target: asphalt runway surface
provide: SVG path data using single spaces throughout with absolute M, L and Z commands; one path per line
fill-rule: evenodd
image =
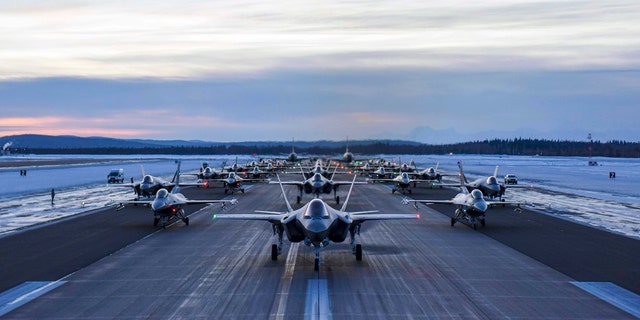
M 130 207 L 122 211 L 106 210 L 38 227 L 0 238 L 1 287 L 4 291 L 26 281 L 64 281 L 59 287 L 4 315 L 7 319 L 84 319 L 107 318 L 130 319 L 298 319 L 302 318 L 365 319 L 411 318 L 422 319 L 494 319 L 498 318 L 631 319 L 635 317 L 577 287 L 575 281 L 610 282 L 636 293 L 640 293 L 640 241 L 526 210 L 517 214 L 510 208 L 494 208 L 487 214 L 487 226 L 476 231 L 464 224 L 449 225 L 454 208 L 445 205 L 419 206 L 421 220 L 369 221 L 364 223 L 358 241 L 363 247 L 363 261 L 356 261 L 348 242 L 330 245 L 322 251 L 320 271 L 313 271 L 314 250 L 301 243 L 284 242 L 283 254 L 275 261 L 270 260 L 270 247 L 275 240 L 270 224 L 262 221 L 213 220 L 212 215 L 222 212 L 219 205 L 189 207 L 190 226 L 178 222 L 165 230 L 153 228 L 150 208 Z M 375 209 L 389 213 L 415 213 L 415 208 L 401 204 L 401 197 L 380 184 L 356 186 L 347 210 L 354 211 Z M 248 213 L 257 210 L 285 211 L 285 207 L 278 186 L 261 184 L 247 189 L 246 193 L 234 195 L 240 203 L 227 209 L 224 213 Z M 435 198 L 450 199 L 456 190 L 415 188 L 411 197 L 417 199 Z M 183 191 L 191 199 L 223 198 L 222 189 L 192 189 Z M 293 187 L 284 187 L 292 203 L 297 193 Z M 323 199 L 336 208 L 331 195 L 323 195 Z M 345 200 L 347 187 L 338 192 Z M 303 204 L 311 198 L 305 194 Z

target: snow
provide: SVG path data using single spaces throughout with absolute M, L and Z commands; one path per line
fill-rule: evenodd
M 591 159 L 580 157 L 513 156 L 499 155 L 405 155 L 399 156 L 384 155 L 379 156 L 393 161 L 414 161 L 419 168 L 434 167 L 438 161 L 440 172 L 458 174 L 457 160 L 462 160 L 466 176 L 474 178 L 493 174 L 495 166 L 499 164 L 499 181 L 507 173 L 518 175 L 520 185 L 533 186 L 533 188 L 508 189 L 504 198 L 532 203 L 529 207 L 537 211 L 640 239 L 640 159 L 595 157 Z M 33 225 L 78 214 L 92 210 L 112 206 L 115 201 L 134 197 L 132 189 L 106 185 L 106 176 L 111 169 L 123 168 L 125 172 L 125 182 L 138 181 L 142 178 L 141 164 L 147 174 L 157 175 L 170 180 L 176 168 L 176 160 L 182 160 L 182 172 L 196 172 L 204 160 L 214 167 L 219 168 L 224 160 L 229 164 L 235 161 L 235 156 L 171 156 L 146 155 L 124 156 L 51 155 L 47 156 L 29 156 L 28 159 L 64 159 L 83 158 L 110 159 L 114 162 L 53 166 L 0 168 L 0 235 Z M 257 159 L 250 156 L 239 156 L 238 162 L 243 163 Z M 5 161 L 25 158 L 23 157 L 0 157 L 0 161 Z M 55 203 L 51 205 L 51 188 L 55 189 Z M 616 171 L 616 179 L 609 179 L 609 171 Z M 598 162 L 599 166 L 587 166 L 589 160 Z M 20 176 L 19 169 L 27 169 L 27 176 Z
M 109 159 L 115 161 L 108 163 L 93 163 L 78 165 L 58 165 L 0 168 L 0 230 L 0 235 L 34 225 L 75 215 L 93 210 L 113 206 L 119 200 L 134 198 L 135 194 L 131 187 L 119 187 L 115 184 L 107 185 L 107 175 L 113 168 L 123 168 L 125 173 L 125 183 L 130 182 L 132 177 L 136 183 L 142 179 L 142 167 L 146 174 L 162 177 L 170 181 L 177 167 L 176 160 L 181 160 L 181 172 L 194 172 L 199 170 L 202 161 L 207 161 L 210 166 L 220 167 L 225 160 L 229 164 L 235 161 L 235 156 L 202 157 L 143 155 L 127 156 L 47 155 L 49 156 L 7 157 L 0 157 L 0 161 L 25 160 L 91 158 L 100 160 Z M 51 188 L 55 191 L 54 204 L 51 203 Z M 253 157 L 239 157 L 239 161 L 253 160 Z M 19 173 L 21 169 L 27 169 L 27 175 L 22 177 Z
M 435 166 L 436 162 L 440 163 L 439 170 L 445 173 L 458 173 L 457 160 L 462 161 L 465 175 L 472 178 L 492 175 L 497 164 L 499 168 L 498 177 L 500 182 L 506 173 L 518 175 L 520 185 L 529 186 L 529 188 L 506 189 L 505 199 L 527 202 L 530 209 L 621 234 L 630 237 L 640 239 L 640 159 L 595 157 L 591 158 L 581 157 L 508 156 L 504 155 L 447 155 L 443 156 L 425 156 L 413 159 L 418 167 Z M 609 171 L 615 171 L 616 179 L 609 178 Z M 597 161 L 598 166 L 589 166 L 588 161 Z

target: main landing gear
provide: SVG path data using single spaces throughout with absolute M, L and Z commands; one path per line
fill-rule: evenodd
M 179 219 L 188 226 L 189 224 L 189 217 L 185 216 L 185 212 L 184 209 L 180 209 L 176 212 L 175 216 L 168 216 L 166 215 L 154 216 L 153 225 L 155 227 L 157 227 L 159 223 L 163 229 L 167 229 L 166 228 L 169 222 L 174 220 L 175 219 Z
M 469 216 L 465 216 L 465 214 L 463 210 L 459 208 L 455 210 L 455 216 L 451 218 L 450 222 L 452 227 L 453 227 L 456 222 L 461 221 L 464 219 L 468 221 L 471 225 L 474 230 L 477 230 L 477 221 L 479 221 L 481 226 L 484 227 L 486 226 L 486 222 L 484 216 L 479 217 L 479 219 L 475 217 Z
M 284 227 L 282 225 L 272 224 L 274 235 L 278 235 L 278 244 L 272 244 L 271 249 L 271 260 L 276 261 L 278 256 L 282 253 L 283 235 L 284 231 Z
M 359 235 L 360 231 L 360 224 L 356 224 L 358 225 L 352 225 L 350 228 L 350 243 L 352 247 L 352 251 L 355 256 L 357 261 L 361 261 L 362 259 L 362 245 L 360 244 L 356 244 L 356 235 Z

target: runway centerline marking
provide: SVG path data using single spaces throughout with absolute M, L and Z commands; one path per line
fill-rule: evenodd
M 331 319 L 331 314 L 327 280 L 325 279 L 308 279 L 305 307 L 305 312 L 304 319 L 312 320 Z
M 281 284 L 282 284 L 278 294 L 281 295 L 277 306 L 274 319 L 279 320 L 284 319 L 286 308 L 287 300 L 294 272 L 296 262 L 299 243 L 292 243 L 292 244 L 287 255 L 287 259 L 285 271 L 282 278 Z
M 66 283 L 66 281 L 27 281 L 0 294 L 0 316 L 2 316 L 52 290 Z

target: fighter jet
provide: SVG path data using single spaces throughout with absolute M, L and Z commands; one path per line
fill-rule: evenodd
M 269 172 L 261 170 L 259 166 L 254 166 L 253 169 L 246 171 L 245 174 L 254 179 L 258 179 L 267 177 L 269 176 Z
M 353 253 L 359 262 L 362 258 L 362 244 L 356 244 L 356 237 L 360 232 L 361 225 L 364 221 L 371 220 L 406 219 L 414 219 L 419 218 L 419 214 L 379 214 L 377 210 L 371 211 L 349 212 L 345 211 L 352 191 L 356 176 L 354 176 L 348 195 L 341 209 L 336 210 L 320 199 L 314 199 L 299 209 L 293 210 L 286 197 L 282 183 L 280 186 L 287 210 L 286 212 L 261 211 L 251 214 L 218 214 L 213 216 L 214 219 L 264 220 L 272 224 L 274 235 L 278 235 L 278 244 L 272 244 L 271 251 L 271 260 L 277 260 L 277 256 L 282 253 L 282 244 L 283 234 L 286 233 L 289 241 L 294 242 L 302 242 L 308 246 L 313 246 L 315 251 L 314 270 L 318 271 L 320 266 L 320 251 L 332 242 L 339 243 L 344 241 L 349 233 Z
M 329 177 L 329 170 L 330 164 L 326 169 L 323 162 L 320 158 L 318 161 L 317 159 L 312 167 L 307 167 L 308 171 L 305 172 L 303 171 L 304 178 L 307 179 L 311 177 L 315 174 L 318 173 L 324 176 L 325 177 Z
M 439 163 L 440 162 L 437 162 L 435 168 L 431 167 L 424 169 L 425 170 L 420 170 L 411 174 L 412 177 L 424 180 L 442 182 L 442 177 L 445 176 L 438 171 Z
M 175 182 L 176 178 L 179 174 L 180 164 L 178 160 L 178 169 L 175 173 L 171 181 L 168 181 L 160 177 L 151 175 L 145 174 L 144 169 L 141 165 L 141 168 L 143 177 L 141 181 L 137 183 L 127 183 L 114 185 L 110 185 L 110 187 L 129 187 L 133 188 L 137 196 L 136 198 L 145 197 L 149 198 L 157 193 L 161 189 L 165 189 L 170 191 L 179 184 Z M 201 183 L 182 183 L 181 186 L 197 186 L 202 185 Z
M 221 170 L 219 171 L 209 166 L 207 162 L 203 162 L 199 172 L 191 173 L 184 173 L 181 175 L 188 175 L 195 176 L 199 179 L 203 181 L 205 181 L 211 179 L 218 179 L 226 177 L 228 173 Z
M 468 181 L 463 171 L 462 162 L 458 160 L 458 164 L 460 171 L 460 175 L 463 179 L 465 187 L 468 191 L 477 190 L 475 189 L 482 191 L 483 195 L 491 199 L 497 198 L 501 200 L 507 188 L 522 188 L 531 187 L 533 186 L 511 185 L 507 186 L 503 184 L 499 183 L 497 178 L 499 166 L 496 167 L 492 176 L 477 179 L 471 182 Z
M 352 184 L 352 182 L 346 181 L 334 181 L 333 178 L 335 174 L 335 169 L 331 179 L 325 177 L 319 173 L 315 173 L 309 178 L 302 181 L 282 181 L 276 182 L 283 185 L 294 185 L 298 187 L 300 194 L 296 199 L 296 203 L 300 204 L 303 193 L 312 194 L 318 199 L 322 193 L 328 194 L 333 191 L 335 201 L 338 205 L 340 202 L 340 198 L 337 194 L 339 186 L 344 185 Z M 355 182 L 355 184 L 365 184 L 362 182 Z M 269 183 L 277 183 L 273 181 Z M 303 173 L 303 178 L 304 176 L 304 170 Z
M 412 202 L 417 211 L 418 207 L 414 203 L 419 202 L 427 204 L 452 204 L 456 206 L 455 216 L 451 218 L 451 226 L 454 226 L 455 223 L 465 221 L 472 225 L 473 229 L 476 230 L 476 223 L 479 221 L 483 228 L 486 224 L 485 219 L 486 211 L 491 207 L 501 205 L 516 205 L 515 212 L 521 212 L 520 206 L 523 202 L 499 201 L 486 201 L 481 190 L 475 189 L 470 192 L 465 186 L 465 182 L 462 174 L 460 177 L 460 186 L 461 192 L 456 195 L 452 200 L 413 200 L 406 198 L 403 199 L 403 204 L 408 204 Z
M 400 192 L 403 194 L 409 193 L 410 194 L 412 193 L 411 184 L 415 184 L 423 182 L 432 182 L 427 180 L 415 179 L 410 178 L 409 173 L 405 172 L 401 172 L 399 175 L 392 179 L 378 178 L 367 179 L 367 182 L 390 182 L 394 183 L 394 187 L 391 190 L 392 194 L 396 192 Z
M 388 177 L 394 173 L 389 171 L 388 171 L 382 166 L 379 167 L 374 171 L 371 172 L 369 176 L 372 178 L 385 179 L 390 178 Z
M 223 183 L 223 187 L 225 188 L 224 192 L 225 194 L 229 193 L 232 194 L 236 192 L 240 192 L 244 193 L 245 190 L 242 186 L 243 183 L 248 182 L 267 182 L 270 180 L 268 179 L 241 178 L 236 172 L 229 172 L 227 178 L 211 179 L 208 181 L 211 182 L 217 181 Z
M 181 193 L 179 193 L 179 187 L 174 187 L 170 192 L 164 188 L 160 188 L 156 193 L 154 200 L 137 200 L 121 201 L 116 209 L 118 211 L 124 208 L 128 204 L 141 204 L 149 206 L 154 214 L 154 218 L 153 223 L 154 227 L 160 223 L 163 229 L 166 228 L 167 224 L 173 221 L 182 220 L 187 225 L 189 225 L 189 218 L 185 214 L 183 206 L 193 204 L 222 203 L 223 209 L 226 203 L 234 204 L 238 203 L 236 199 L 228 200 L 192 200 L 188 199 Z M 179 186 L 179 168 L 176 181 Z

